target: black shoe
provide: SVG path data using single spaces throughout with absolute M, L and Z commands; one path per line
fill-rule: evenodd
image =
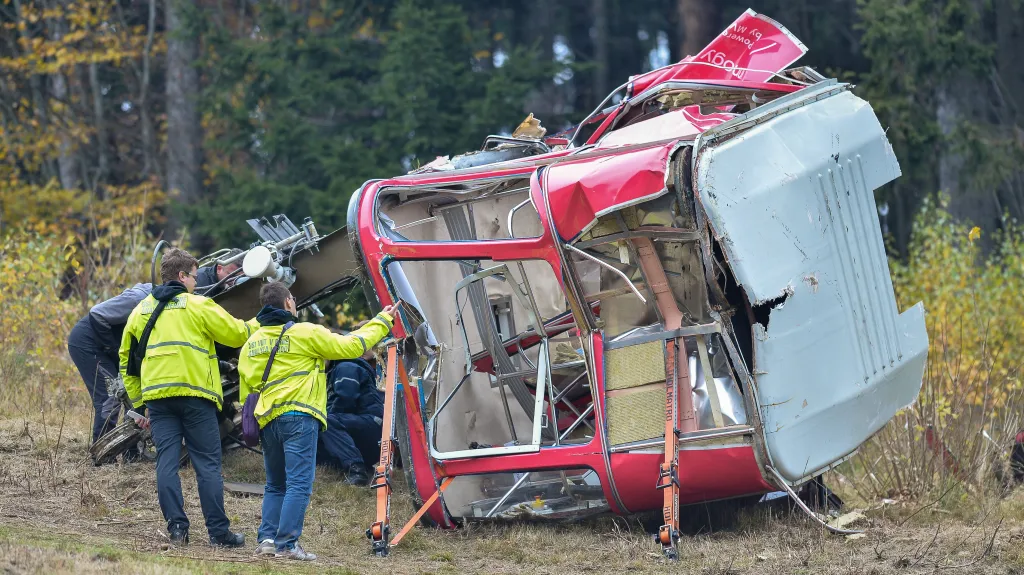
M 183 527 L 185 528 L 175 526 L 168 529 L 170 542 L 175 545 L 182 546 L 188 546 L 189 540 L 188 527 Z
M 359 463 L 355 463 L 350 466 L 344 482 L 350 485 L 363 486 L 368 485 L 369 481 L 370 480 L 365 466 Z
M 229 531 L 224 534 L 216 537 L 212 536 L 210 538 L 211 545 L 219 547 L 237 548 L 245 546 L 245 535 L 241 533 L 234 533 Z

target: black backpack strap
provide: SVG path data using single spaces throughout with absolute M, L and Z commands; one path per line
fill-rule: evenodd
M 262 377 L 261 391 L 266 384 L 268 377 L 282 338 L 287 330 L 294 325 L 294 321 L 288 321 L 284 326 L 281 333 L 272 349 Z

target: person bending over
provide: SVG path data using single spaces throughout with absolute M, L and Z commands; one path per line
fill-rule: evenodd
M 233 258 L 241 254 L 242 250 L 234 248 L 215 262 L 199 268 L 197 273 L 195 293 L 212 298 L 233 285 L 238 278 L 224 281 L 242 265 L 240 260 L 227 264 L 218 263 L 221 261 Z
M 138 283 L 119 294 L 92 307 L 87 315 L 77 322 L 71 331 L 67 342 L 69 353 L 90 394 L 94 410 L 92 443 L 116 426 L 118 419 L 118 400 L 108 395 L 106 381 L 116 377 L 118 372 L 118 350 L 127 321 L 134 308 L 152 292 L 152 283 Z

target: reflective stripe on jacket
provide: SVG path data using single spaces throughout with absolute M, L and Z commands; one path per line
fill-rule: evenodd
M 250 337 L 241 351 L 238 366 L 240 382 L 240 397 L 243 401 L 250 393 L 261 393 L 254 414 L 261 428 L 277 417 L 290 411 L 302 412 L 313 416 L 326 428 L 326 405 L 327 399 L 325 365 L 328 360 L 351 359 L 360 357 L 390 332 L 393 321 L 389 315 L 382 312 L 358 330 L 344 336 L 332 333 L 325 327 L 310 323 L 297 323 L 283 335 L 265 386 L 261 383 L 270 352 L 282 331 L 283 325 L 269 325 L 261 327 Z
M 255 328 L 255 322 L 248 323 L 235 318 L 214 301 L 203 296 L 183 293 L 170 300 L 156 321 L 150 336 L 141 369 L 141 377 L 127 376 L 126 371 L 131 338 L 139 339 L 158 301 L 150 294 L 132 311 L 123 334 L 120 349 L 120 369 L 128 396 L 134 407 L 139 408 L 146 401 L 181 396 L 203 397 L 215 402 L 219 411 L 222 405 L 223 393 L 215 343 L 231 347 L 241 347 Z

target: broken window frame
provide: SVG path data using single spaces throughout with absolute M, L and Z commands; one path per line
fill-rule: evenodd
M 720 318 L 713 314 L 711 322 L 686 325 L 674 330 L 662 330 L 637 336 L 630 335 L 644 327 L 637 327 L 607 339 L 604 344 L 605 352 L 626 347 L 659 341 L 668 344 L 674 340 L 693 339 L 698 350 L 697 360 L 705 379 L 704 385 L 715 426 L 709 428 L 700 426 L 700 417 L 694 414 L 697 424 L 697 430 L 679 433 L 679 438 L 698 438 L 713 432 L 744 433 L 751 429 L 749 388 L 745 385 L 746 381 L 729 356 L 729 349 L 724 340 L 731 336 Z M 646 238 L 655 241 L 667 241 L 699 243 L 701 237 L 700 232 L 665 226 L 643 226 L 630 230 L 620 213 L 615 214 L 623 231 L 587 240 L 579 239 L 575 242 L 563 244 L 565 248 L 613 271 L 627 282 L 627 287 L 643 302 L 647 303 L 625 272 L 602 260 L 603 254 L 593 254 L 585 249 L 624 241 L 632 261 L 639 262 L 639 255 L 630 238 Z M 731 378 L 740 391 L 746 423 L 726 425 L 717 388 L 714 382 L 712 365 L 708 355 L 708 347 L 714 334 L 718 334 L 723 340 L 722 344 Z M 582 285 L 576 263 L 570 257 L 567 271 L 578 285 Z M 641 266 L 637 263 L 643 278 L 643 289 L 652 301 L 656 297 Z M 659 322 L 664 322 L 661 312 L 655 305 Z M 661 439 L 640 441 L 645 445 L 653 441 L 665 441 Z M 594 294 L 585 294 L 589 304 Z M 615 446 L 619 451 L 630 444 Z M 680 349 L 686 349 L 685 344 L 680 340 Z
M 500 497 L 490 498 L 465 503 L 462 507 L 454 510 L 453 516 L 469 519 L 486 519 L 502 515 L 529 501 L 529 496 L 516 498 L 522 500 L 509 503 L 509 499 L 518 492 L 535 493 L 540 486 L 560 487 L 560 493 L 565 494 L 559 500 L 572 499 L 576 501 L 575 507 L 557 511 L 552 511 L 553 519 L 578 518 L 585 516 L 608 511 L 609 507 L 600 475 L 588 466 L 549 470 L 517 472 L 511 471 L 501 471 L 469 476 L 458 476 L 454 481 L 459 482 L 459 477 L 477 479 L 485 477 L 510 476 L 515 479 L 514 483 L 505 490 Z M 596 497 L 586 497 L 586 493 L 577 493 L 576 490 L 585 488 L 587 484 L 585 478 L 590 473 L 597 481 L 597 485 L 590 486 L 597 489 Z M 539 519 L 547 519 L 546 514 L 542 513 L 533 517 Z M 496 500 L 492 505 L 490 499 Z
M 514 231 L 513 218 L 517 212 L 528 205 L 532 207 L 536 218 L 540 220 L 539 212 L 533 200 L 529 174 L 516 174 L 503 176 L 442 183 L 407 186 L 389 186 L 381 188 L 377 193 L 374 200 L 375 228 L 376 233 L 395 242 L 424 244 L 510 241 L 543 237 L 545 232 L 542 224 L 539 234 L 526 236 L 517 236 Z M 473 213 L 474 204 L 506 196 L 524 193 L 528 197 L 512 208 L 506 220 L 508 237 L 480 238 L 476 232 L 476 225 Z M 442 212 L 455 209 L 466 209 L 472 238 L 431 240 L 406 238 L 400 231 L 444 218 Z M 395 223 L 381 204 L 387 198 L 400 193 L 419 194 L 398 205 L 402 206 L 425 202 L 430 206 L 427 210 L 428 217 L 394 226 L 388 224 Z M 488 192 L 487 188 L 499 189 L 503 183 L 510 180 L 523 180 L 526 185 L 493 193 Z M 456 198 L 454 202 L 436 206 L 429 200 L 442 197 Z M 456 186 L 469 186 L 464 190 L 459 190 Z
M 710 107 L 709 112 L 717 112 L 717 106 L 749 105 L 752 110 L 759 106 L 784 96 L 793 91 L 795 87 L 784 84 L 778 84 L 778 89 L 753 88 L 717 85 L 713 83 L 702 83 L 682 81 L 668 81 L 655 86 L 629 100 L 608 130 L 606 134 L 633 124 L 661 115 L 651 108 L 659 103 L 662 107 L 661 113 L 667 113 L 689 105 L 701 105 L 701 113 L 705 113 L 705 107 Z M 676 105 L 666 104 L 663 100 L 669 95 L 691 93 L 691 102 Z M 710 100 L 705 101 L 705 94 L 713 96 Z
M 558 369 L 569 365 L 550 365 L 550 339 L 579 326 L 570 309 L 544 322 L 538 309 L 522 259 L 516 261 L 524 286 L 506 279 L 512 275 L 506 262 L 484 268 L 467 260 L 439 260 L 462 264 L 470 263 L 475 265 L 475 271 L 458 282 L 454 286 L 455 309 L 466 356 L 466 371 L 460 380 L 444 398 L 434 397 L 437 407 L 428 419 L 426 427 L 428 448 L 431 456 L 438 461 L 512 454 L 535 453 L 542 447 L 556 447 L 563 444 L 570 434 L 582 425 L 596 433 L 595 424 L 587 420 L 595 416 L 595 405 L 592 391 L 588 405 L 579 409 L 568 400 L 567 395 L 581 383 L 592 390 L 593 376 L 584 346 L 583 359 L 569 367 L 582 367 L 582 373 L 560 389 L 553 385 L 552 368 Z M 471 353 L 464 317 L 460 309 L 460 292 L 487 277 L 507 282 L 528 316 L 528 327 L 510 339 L 502 341 L 502 346 L 517 345 L 517 354 L 536 372 L 537 382 L 534 393 L 531 443 L 452 451 L 440 451 L 436 445 L 438 416 L 471 377 L 476 363 L 480 358 Z M 511 417 L 504 383 L 498 386 L 510 434 L 518 442 L 517 433 Z M 562 431 L 558 430 L 558 408 L 564 404 L 577 418 Z M 537 361 L 534 365 L 523 351 L 534 345 L 540 345 Z M 539 336 L 538 342 L 524 349 L 523 339 L 532 336 Z M 498 379 L 511 376 L 523 376 L 523 369 L 511 374 L 497 374 Z M 430 393 L 438 389 L 440 381 L 436 381 Z M 594 434 L 585 438 L 587 444 L 594 439 Z M 440 375 L 440 366 L 435 366 L 434 371 Z M 558 333 L 548 330 L 554 324 Z M 390 282 L 388 271 L 384 271 L 385 278 Z M 548 438 L 544 437 L 544 430 L 550 431 Z M 566 318 L 572 322 L 564 326 Z M 477 355 L 488 355 L 487 350 Z M 579 445 L 575 442 L 564 445 Z

